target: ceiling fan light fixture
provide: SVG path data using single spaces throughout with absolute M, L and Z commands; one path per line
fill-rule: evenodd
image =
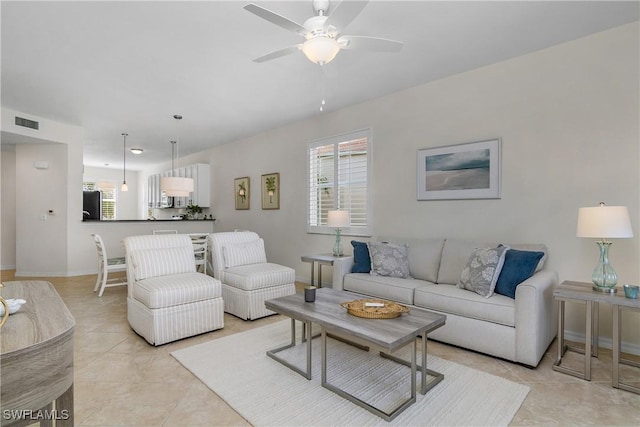
M 310 61 L 322 65 L 329 63 L 334 59 L 341 48 L 340 44 L 333 38 L 326 36 L 317 36 L 310 39 L 306 40 L 302 47 L 302 51 Z

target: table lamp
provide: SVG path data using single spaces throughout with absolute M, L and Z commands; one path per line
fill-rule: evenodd
M 343 210 L 332 210 L 328 211 L 327 226 L 330 227 L 335 228 L 336 232 L 336 238 L 333 249 L 333 256 L 342 256 L 343 250 L 341 239 L 341 228 L 350 226 L 350 218 L 349 211 Z
M 602 202 L 596 207 L 587 207 L 579 208 L 576 237 L 593 238 L 597 238 L 601 239 L 596 242 L 599 248 L 600 254 L 598 263 L 592 273 L 593 289 L 600 292 L 611 293 L 616 293 L 615 286 L 617 283 L 617 275 L 609 262 L 608 252 L 612 243 L 606 239 L 611 238 L 631 238 L 633 235 L 628 210 L 626 206 L 607 206 Z

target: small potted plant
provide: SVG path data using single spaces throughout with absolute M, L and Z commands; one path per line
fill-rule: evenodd
M 189 204 L 186 208 L 188 218 L 193 219 L 198 219 L 199 214 L 203 212 L 202 208 L 197 205 L 193 205 Z

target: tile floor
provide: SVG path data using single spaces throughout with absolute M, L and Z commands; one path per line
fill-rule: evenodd
M 126 319 L 126 287 L 107 288 L 101 299 L 92 292 L 96 276 L 80 276 L 69 278 L 36 278 L 52 282 L 77 321 L 74 339 L 75 353 L 75 424 L 81 426 L 132 425 L 145 426 L 245 426 L 249 423 L 175 360 L 169 353 L 175 350 L 281 320 L 278 315 L 253 321 L 243 321 L 225 313 L 224 329 L 158 347 L 150 346 L 130 329 Z M 600 349 L 600 358 L 593 358 L 591 383 L 553 371 L 551 367 L 556 355 L 555 341 L 550 347 L 537 369 L 531 369 L 502 360 L 439 343 L 429 343 L 429 353 L 527 385 L 531 390 L 511 425 L 640 425 L 640 395 L 611 388 L 611 350 Z M 640 369 L 623 366 L 621 374 L 625 381 L 640 385 Z M 12 271 L 1 271 L 1 281 L 15 280 Z M 571 354 L 566 363 L 581 366 L 580 356 Z

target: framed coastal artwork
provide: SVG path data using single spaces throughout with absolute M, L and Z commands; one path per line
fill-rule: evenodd
M 501 139 L 496 139 L 417 150 L 417 200 L 480 199 L 497 199 L 501 197 Z
M 250 177 L 243 177 L 241 178 L 236 178 L 234 181 L 235 210 L 248 210 L 250 207 Z
M 262 175 L 261 190 L 262 209 L 268 210 L 269 209 L 280 209 L 280 173 L 271 173 Z

